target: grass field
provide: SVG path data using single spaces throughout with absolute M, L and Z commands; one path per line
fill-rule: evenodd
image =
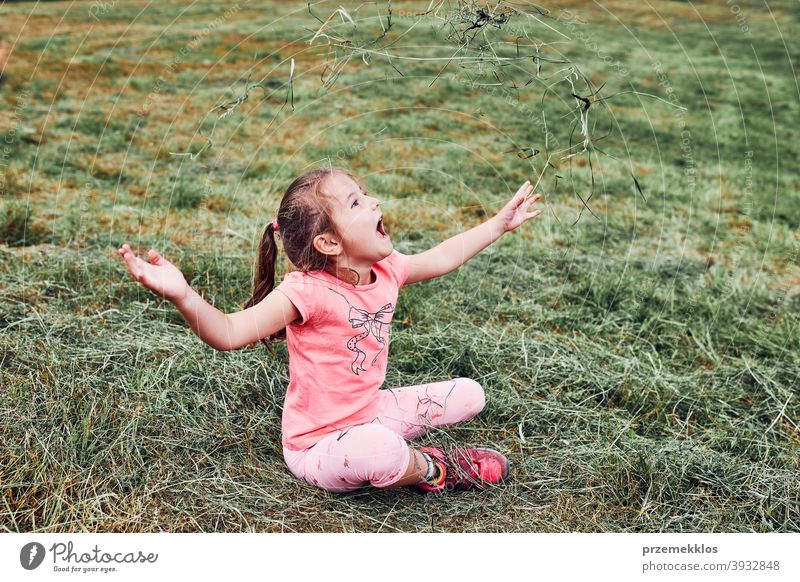
M 451 275 L 403 289 L 395 312 L 387 387 L 465 376 L 482 383 L 488 406 L 473 422 L 419 439 L 492 446 L 508 453 L 516 471 L 507 487 L 432 498 L 410 489 L 335 495 L 299 482 L 286 469 L 281 452 L 279 416 L 289 371 L 285 344 L 276 344 L 276 358 L 262 347 L 218 353 L 194 336 L 175 307 L 133 282 L 115 250 L 127 241 L 139 252 L 155 247 L 182 269 L 189 283 L 222 311 L 238 311 L 250 295 L 256 243 L 292 178 L 329 160 L 360 175 L 382 200 L 386 226 L 401 253 L 421 252 L 493 215 L 525 180 L 541 173 L 543 160 L 504 153 L 512 144 L 541 144 L 540 82 L 521 89 L 467 86 L 457 62 L 443 71 L 441 61 L 394 60 L 354 58 L 330 89 L 321 88 L 330 52 L 324 37 L 307 44 L 320 25 L 301 3 L 10 2 L 0 6 L 0 56 L 10 52 L 0 86 L 0 374 L 0 529 L 33 532 L 94 531 L 388 531 L 621 532 L 800 531 L 800 256 L 798 36 L 800 12 L 794 0 L 694 2 L 565 1 L 547 5 L 563 38 L 533 19 L 510 23 L 548 41 L 607 93 L 630 91 L 609 101 L 604 124 L 615 131 L 599 145 L 617 158 L 593 158 L 597 187 L 588 212 L 565 180 L 542 180 L 545 214 L 504 237 Z M 394 2 L 393 29 L 397 54 L 446 57 L 454 54 L 435 19 L 416 16 L 429 2 Z M 553 130 L 565 145 L 573 99 L 562 87 L 547 100 Z M 271 80 L 214 127 L 213 106 L 242 96 L 249 75 Z M 379 34 L 379 2 L 357 12 L 358 35 Z M 588 178 L 586 156 L 575 158 L 573 181 L 585 195 Z M 284 103 L 292 57 L 294 109 Z M 328 2 L 313 9 L 323 19 L 341 4 Z M 636 174 L 645 195 L 637 193 L 629 172 Z M 337 15 L 337 31 L 351 30 Z M 278 280 L 291 265 L 283 257 Z

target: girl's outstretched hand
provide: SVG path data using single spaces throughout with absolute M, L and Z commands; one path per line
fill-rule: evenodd
M 186 296 L 189 286 L 180 270 L 153 249 L 148 250 L 149 263 L 135 256 L 128 244 L 124 244 L 118 251 L 125 262 L 129 271 L 134 278 L 149 289 L 163 296 L 174 303 Z
M 529 209 L 537 202 L 542 199 L 542 194 L 537 194 L 529 199 L 528 197 L 534 188 L 527 180 L 520 188 L 512 199 L 506 205 L 494 218 L 500 225 L 504 233 L 515 229 L 531 218 L 535 218 L 541 214 L 543 210 L 537 210 L 529 213 Z

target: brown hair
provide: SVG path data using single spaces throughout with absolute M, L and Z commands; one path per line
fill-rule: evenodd
M 331 166 L 325 168 L 314 170 L 298 177 L 289 185 L 280 203 L 277 218 L 284 250 L 288 258 L 298 271 L 305 272 L 324 269 L 333 261 L 329 256 L 319 252 L 313 245 L 313 241 L 316 236 L 328 232 L 339 235 L 332 218 L 330 210 L 330 202 L 331 196 L 321 188 L 327 177 L 337 172 L 348 176 L 360 186 L 365 193 L 368 191 L 362 181 L 343 168 Z M 270 219 L 264 230 L 259 247 L 255 266 L 254 287 L 252 296 L 245 305 L 244 309 L 256 305 L 272 292 L 275 286 L 275 271 L 277 252 L 273 223 Z M 282 340 L 286 338 L 285 327 L 269 337 L 269 340 Z M 266 338 L 262 338 L 261 342 L 274 354 Z

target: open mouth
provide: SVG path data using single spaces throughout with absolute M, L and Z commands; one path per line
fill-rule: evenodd
M 388 235 L 384 229 L 382 219 L 382 217 L 378 222 L 376 229 L 376 230 L 378 234 L 381 238 L 388 238 Z

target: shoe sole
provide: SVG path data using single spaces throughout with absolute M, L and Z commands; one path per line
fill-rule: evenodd
M 510 477 L 511 471 L 512 466 L 510 460 L 504 455 L 498 451 L 494 449 L 485 448 L 477 447 L 470 447 L 476 450 L 487 451 L 499 454 L 504 459 L 505 463 L 505 476 L 498 483 L 506 483 Z

